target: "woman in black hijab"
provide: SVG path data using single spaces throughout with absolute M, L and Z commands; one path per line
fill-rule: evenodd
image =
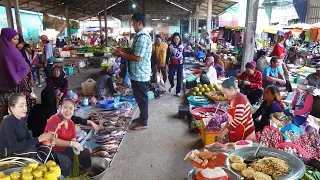
M 43 133 L 46 125 L 47 119 L 48 119 L 53 115 L 57 113 L 56 101 L 55 90 L 52 88 L 45 88 L 41 93 L 41 104 L 37 104 L 31 108 L 31 110 L 27 119 L 28 124 L 28 128 L 33 132 L 33 137 L 37 137 Z

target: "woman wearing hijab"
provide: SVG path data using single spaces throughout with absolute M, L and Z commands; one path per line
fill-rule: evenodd
M 28 127 L 33 133 L 33 137 L 37 137 L 43 133 L 46 125 L 47 120 L 53 115 L 57 113 L 56 103 L 56 99 L 55 90 L 52 88 L 45 88 L 41 93 L 41 104 L 37 104 L 34 106 L 32 108 L 27 119 Z
M 15 90 L 17 90 L 19 82 L 25 78 L 29 72 L 30 68 L 16 46 L 18 44 L 19 38 L 18 32 L 11 28 L 4 28 L 1 30 L 0 41 L 0 95 L 1 93 L 0 99 L 5 105 L 0 110 L 0 115 L 6 115 L 8 108 L 7 104 L 9 95 Z
M 117 74 L 118 73 L 120 69 L 117 65 L 115 62 L 112 66 L 111 64 L 107 69 L 108 70 L 104 70 L 100 73 L 100 77 L 98 79 L 96 83 L 96 95 L 97 95 L 99 99 L 103 99 L 104 97 L 111 96 L 115 93 L 117 93 L 117 91 L 115 89 L 112 79 L 113 74 Z M 115 66 L 117 66 L 118 67 L 112 68 Z
M 66 77 L 65 79 L 65 74 L 61 67 L 54 67 L 53 72 L 53 77 L 51 77 L 47 78 L 47 87 L 50 88 L 54 88 L 56 95 L 56 100 L 58 104 L 63 98 L 63 97 L 70 98 L 72 97 L 71 93 L 68 90 L 68 81 Z

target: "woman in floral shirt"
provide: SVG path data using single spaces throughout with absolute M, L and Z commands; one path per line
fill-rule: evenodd
M 182 95 L 180 93 L 182 85 L 183 72 L 184 58 L 183 56 L 184 52 L 184 46 L 181 40 L 180 34 L 178 33 L 174 33 L 172 37 L 173 41 L 169 46 L 168 49 L 167 54 L 168 52 L 167 58 L 168 58 L 167 62 L 169 65 L 169 79 L 171 86 L 169 89 L 169 92 L 171 92 L 175 85 L 174 82 L 174 76 L 176 71 L 177 73 L 177 78 L 176 95 L 178 96 Z
M 248 62 L 245 67 L 246 69 L 247 70 L 239 75 L 238 76 L 238 84 L 240 88 L 240 90 L 243 94 L 247 95 L 247 97 L 251 104 L 255 104 L 260 101 L 259 100 L 263 94 L 262 83 L 262 73 L 259 71 L 255 69 L 256 65 L 256 64 L 253 60 L 252 62 Z

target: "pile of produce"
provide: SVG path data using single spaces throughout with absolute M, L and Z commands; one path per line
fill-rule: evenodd
M 50 180 L 57 180 L 61 175 L 61 170 L 59 166 L 53 161 L 49 161 L 45 164 L 41 164 L 40 166 L 37 162 L 32 162 L 27 165 L 27 166 L 23 168 L 21 172 L 15 171 L 9 174 L 5 174 L 2 172 L 0 172 L 0 179 L 3 180 L 34 180 L 32 179 L 39 180 L 43 180 L 41 179 Z M 11 158 L 14 159 L 18 159 L 16 158 Z
M 265 126 L 263 130 L 256 133 L 256 138 L 259 143 L 262 139 L 264 145 L 271 148 L 275 148 L 277 146 L 281 143 L 283 142 L 283 137 L 279 130 L 273 127 L 269 126 Z
M 227 121 L 228 121 L 228 115 L 227 113 L 219 114 L 218 113 L 214 114 L 211 118 L 210 116 L 210 119 L 206 121 L 206 131 L 209 132 L 213 132 L 220 131 L 222 129 L 221 124 Z
M 83 48 L 79 48 L 79 52 L 85 52 L 94 53 L 98 53 L 111 52 L 112 48 L 108 47 L 81 47 Z
M 216 91 L 218 92 L 212 92 L 206 93 L 206 96 L 213 101 L 217 102 L 222 101 L 227 101 L 227 100 L 224 96 L 222 92 Z
M 304 175 L 301 179 L 302 180 L 320 180 L 320 173 L 316 168 L 309 166 L 306 165 L 306 167 L 305 165 L 306 171 Z
M 264 158 L 252 163 L 247 168 L 247 164 L 244 163 L 244 159 L 242 157 L 233 155 L 235 156 L 230 156 L 231 168 L 237 172 L 241 172 L 241 175 L 247 179 L 261 179 L 268 180 L 277 179 L 277 177 L 282 176 L 287 174 L 290 170 L 288 163 L 284 160 L 279 158 L 271 157 L 264 157 Z
M 304 132 L 303 134 L 295 136 L 294 141 L 294 143 L 301 147 L 302 148 L 314 158 L 314 159 L 319 160 L 320 160 L 320 138 L 318 133 L 312 131 L 310 132 Z
M 219 85 L 213 84 L 208 84 L 210 85 L 205 84 L 201 85 L 203 84 L 198 84 L 197 87 L 192 88 L 189 95 L 196 96 L 200 96 L 204 95 L 205 92 L 217 91 L 221 91 L 218 86 Z

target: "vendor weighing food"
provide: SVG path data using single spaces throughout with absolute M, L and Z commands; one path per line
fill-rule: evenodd
M 63 176 L 68 176 L 73 163 L 74 154 L 78 155 L 79 159 L 80 167 L 84 170 L 88 170 L 91 166 L 91 157 L 90 153 L 88 149 L 84 149 L 82 145 L 76 141 L 76 133 L 75 124 L 70 120 L 73 115 L 75 106 L 74 102 L 70 99 L 64 99 L 61 104 L 59 109 L 59 113 L 52 116 L 50 118 L 47 122 L 46 126 L 45 131 L 53 134 L 58 127 L 57 134 L 57 138 L 55 139 L 56 145 L 52 148 L 57 154 L 60 164 Z M 60 124 L 62 126 L 59 128 Z
M 241 93 L 237 92 L 236 77 L 232 77 L 222 82 L 222 91 L 224 95 L 229 101 L 229 108 L 232 111 L 229 111 L 229 119 L 224 126 L 218 136 L 217 139 L 218 142 L 222 142 L 223 137 L 228 133 L 229 141 L 234 142 L 245 139 L 250 140 L 255 140 L 255 132 L 254 123 L 252 117 L 252 112 L 250 104 L 245 96 Z

